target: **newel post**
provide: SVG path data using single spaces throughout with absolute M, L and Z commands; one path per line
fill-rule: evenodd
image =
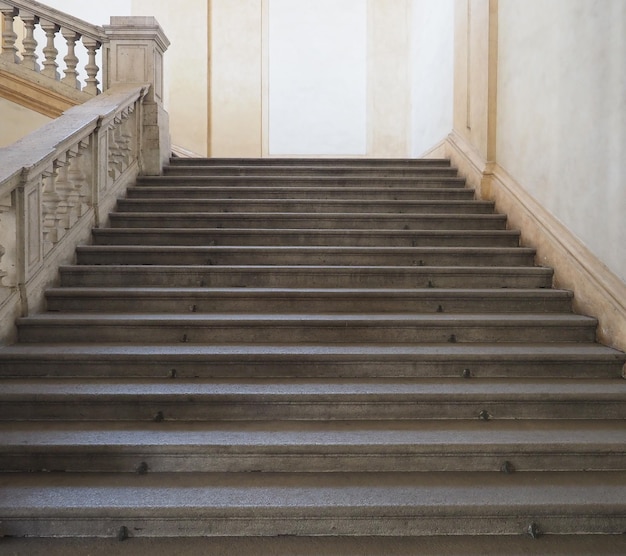
M 163 166 L 168 160 L 170 155 L 169 118 L 163 107 L 163 56 L 170 43 L 155 17 L 131 16 L 127 17 L 110 17 L 110 25 L 103 27 L 109 40 L 105 47 L 104 82 L 104 89 L 123 83 L 143 84 L 149 83 L 151 87 L 142 105 L 142 144 L 140 160 L 140 172 L 145 175 L 160 175 Z

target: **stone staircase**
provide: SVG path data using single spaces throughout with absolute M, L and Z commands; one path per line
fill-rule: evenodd
M 626 383 L 621 379 L 625 355 L 595 343 L 596 320 L 572 313 L 572 293 L 551 288 L 552 270 L 533 266 L 534 251 L 519 246 L 519 236 L 489 202 L 478 201 L 446 160 L 274 160 L 173 159 L 161 177 L 141 178 L 110 216 L 110 226 L 93 230 L 93 244 L 78 247 L 75 264 L 60 268 L 60 285 L 47 291 L 48 312 L 19 320 L 19 343 L 0 349 L 0 534 L 8 536 L 68 537 L 317 536 L 561 535 L 618 534 L 626 532 Z

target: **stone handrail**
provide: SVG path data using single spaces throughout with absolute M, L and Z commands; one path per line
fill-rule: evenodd
M 93 96 L 100 92 L 98 86 L 102 79 L 98 79 L 101 71 L 96 62 L 96 52 L 109 40 L 103 28 L 89 23 L 70 15 L 32 0 L 0 0 L 0 12 L 2 16 L 2 48 L 0 59 L 7 63 L 16 65 L 56 81 L 60 81 L 74 90 L 82 91 Z M 59 53 L 55 46 L 55 38 L 60 31 L 66 42 L 68 50 L 63 58 L 65 64 L 64 75 L 62 79 L 58 71 Z M 80 61 L 75 52 L 76 44 L 81 41 L 87 52 L 88 59 L 83 69 L 86 75 L 84 88 L 78 79 L 79 71 L 78 65 Z M 40 67 L 37 51 L 38 43 L 35 37 L 35 30 L 39 26 L 46 35 L 46 43 L 43 49 L 44 59 Z M 24 24 L 23 50 L 19 53 L 16 45 L 17 35 L 14 29 L 14 20 L 18 16 Z
M 142 138 L 145 116 L 144 102 L 150 88 L 149 84 L 140 86 L 127 84 L 114 86 L 103 94 L 69 110 L 60 117 L 15 143 L 0 150 L 0 250 L 0 313 L 10 317 L 40 309 L 43 302 L 42 289 L 55 280 L 58 266 L 71 260 L 76 243 L 88 241 L 91 228 L 102 224 L 118 198 L 142 169 Z M 1 330 L 3 338 L 10 337 L 10 330 Z M 5 326 L 13 319 L 3 318 Z

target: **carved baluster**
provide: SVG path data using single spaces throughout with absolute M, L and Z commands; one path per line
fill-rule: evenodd
M 75 49 L 76 41 L 80 38 L 80 34 L 74 31 L 68 29 L 62 28 L 61 33 L 66 41 L 67 47 L 67 55 L 63 58 L 67 68 L 64 70 L 65 76 L 61 81 L 79 90 L 82 88 L 77 78 L 78 74 L 76 68 L 79 60 L 75 53 Z
M 109 158 L 108 156 L 109 164 L 109 168 L 108 172 L 112 181 L 116 180 L 123 170 L 123 155 L 121 147 L 120 134 L 120 126 L 121 120 L 117 117 L 116 117 L 109 131 Z
M 68 198 L 73 188 L 68 179 L 68 167 L 71 154 L 69 152 L 61 156 L 54 163 L 57 170 L 55 182 L 55 189 L 58 199 L 56 213 L 56 217 L 58 228 L 57 239 L 61 239 L 66 230 L 70 228 L 70 208 Z
M 13 7 L 0 2 L 0 11 L 2 15 L 3 22 L 2 27 L 2 51 L 0 55 L 2 58 L 9 62 L 19 64 L 21 61 L 17 54 L 18 50 L 15 44 L 17 39 L 17 34 L 15 33 L 13 25 L 15 16 L 17 16 L 17 10 Z
M 22 11 L 20 13 L 20 17 L 24 23 L 25 29 L 25 35 L 22 42 L 23 44 L 23 50 L 22 54 L 24 66 L 37 72 L 40 72 L 40 67 L 37 61 L 38 56 L 36 53 L 36 49 L 38 44 L 34 36 L 35 25 L 39 22 L 39 18 L 33 14 Z
M 67 195 L 68 211 L 68 228 L 71 228 L 85 212 L 81 197 L 81 190 L 85 183 L 85 175 L 82 170 L 82 151 L 86 147 L 80 143 L 68 152 L 69 167 L 67 173 L 67 178 L 70 188 Z
M 41 73 L 56 80 L 59 80 L 59 74 L 57 70 L 58 66 L 56 60 L 58 55 L 58 51 L 54 44 L 55 35 L 61 29 L 58 25 L 52 22 L 45 20 L 40 20 L 40 25 L 45 32 L 47 41 L 46 45 L 43 49 L 45 59 L 43 63 L 44 68 Z
M 73 183 L 79 194 L 79 198 L 80 216 L 82 216 L 94 205 L 94 194 L 93 185 L 95 180 L 93 162 L 94 157 L 93 136 L 84 138 L 79 144 L 79 156 L 75 167 L 72 174 Z
M 8 274 L 2 267 L 2 258 L 4 257 L 5 253 L 5 249 L 1 244 L 0 247 L 0 287 L 4 286 L 8 286 L 4 282 Z M 0 212 L 0 216 L 1 218 L 1 214 Z
M 100 92 L 98 88 L 99 81 L 98 81 L 97 76 L 99 69 L 96 63 L 96 51 L 101 47 L 101 43 L 92 38 L 84 37 L 82 42 L 87 50 L 88 56 L 88 62 L 85 67 L 87 77 L 85 80 L 85 84 L 84 91 L 90 94 L 96 95 Z
M 60 172 L 64 170 L 66 163 L 64 159 L 55 160 L 52 167 L 42 173 L 44 186 L 42 203 L 43 207 L 43 222 L 44 254 L 47 254 L 62 237 L 65 233 L 65 229 L 61 222 L 61 218 L 60 211 L 65 209 L 65 203 L 59 191 L 59 180 Z M 63 178 L 61 178 L 61 190 L 63 187 Z
M 0 247 L 0 287 L 4 286 L 7 288 L 14 287 L 17 283 L 17 279 L 16 274 L 17 270 L 16 265 L 16 226 L 15 209 L 11 200 L 11 196 L 9 195 L 0 200 L 0 237 L 4 243 Z M 4 296 L 0 294 L 0 302 Z
M 123 171 L 129 166 L 132 159 L 132 145 L 131 147 L 132 134 L 129 128 L 130 124 L 129 115 L 130 110 L 127 109 L 122 112 L 121 118 L 124 119 L 119 127 L 119 147 L 121 156 L 122 170 Z
M 43 248 L 44 254 L 48 253 L 57 241 L 57 222 L 56 217 L 57 211 L 58 197 L 55 187 L 55 177 L 56 171 L 54 167 L 51 167 L 42 173 L 43 188 L 42 191 L 42 220 Z

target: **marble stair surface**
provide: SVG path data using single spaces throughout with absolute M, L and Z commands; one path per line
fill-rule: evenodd
M 553 549 L 561 538 L 570 554 L 619 552 L 626 529 L 626 355 L 595 342 L 597 319 L 573 313 L 573 293 L 552 287 L 553 270 L 535 265 L 535 250 L 520 246 L 520 236 L 490 202 L 479 201 L 446 160 L 285 159 L 173 159 L 160 177 L 140 177 L 111 214 L 108 226 L 93 230 L 93 242 L 77 247 L 74 263 L 59 268 L 59 282 L 46 291 L 47 311 L 18 319 L 18 342 L 0 349 L 0 536 L 50 539 L 166 537 L 216 539 L 233 547 L 245 539 L 325 539 L 327 553 L 352 554 L 350 540 L 367 539 L 389 553 L 409 539 L 444 547 L 443 537 L 462 539 L 468 552 L 509 539 L 525 553 Z

